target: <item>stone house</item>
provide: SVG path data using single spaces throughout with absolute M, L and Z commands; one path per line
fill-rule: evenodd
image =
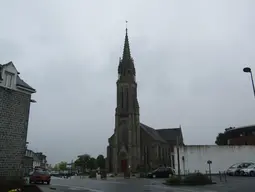
M 124 46 L 123 55 L 119 62 L 118 70 L 117 91 L 117 106 L 115 112 L 115 126 L 114 133 L 108 140 L 109 144 L 107 148 L 106 168 L 111 172 L 119 173 L 120 172 L 125 172 L 129 170 L 134 172 L 142 168 L 147 170 L 155 168 L 161 165 L 165 165 L 174 167 L 174 147 L 176 144 L 183 145 L 183 139 L 181 127 L 172 129 L 154 129 L 140 122 L 139 103 L 137 97 L 137 91 L 136 72 L 133 59 L 131 56 L 128 37 L 127 28 L 126 31 Z
M 34 100 L 31 100 L 31 95 L 37 91 L 30 86 L 24 81 L 20 78 L 20 74 L 12 62 L 10 62 L 6 64 L 0 64 L 0 138 L 0 177 L 7 179 L 16 179 L 23 174 L 22 171 L 22 167 L 23 159 L 25 155 L 26 147 L 26 143 L 28 127 L 29 118 L 30 104 Z
M 36 152 L 38 153 L 35 153 L 38 158 L 40 162 L 40 167 L 43 168 L 47 168 L 47 156 L 45 155 L 41 152 Z
M 27 162 L 26 165 L 30 167 L 30 169 L 34 170 L 36 167 L 40 167 L 41 166 L 41 162 L 38 157 L 37 155 L 33 150 L 27 149 L 25 155 L 25 157 L 28 157 L 32 158 L 32 165 L 31 162 Z M 29 158 L 25 158 L 27 159 Z M 29 163 L 31 164 L 28 164 Z

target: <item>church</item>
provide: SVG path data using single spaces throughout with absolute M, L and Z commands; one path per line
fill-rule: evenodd
M 126 29 L 124 44 L 123 54 L 119 61 L 117 85 L 117 105 L 115 111 L 115 126 L 113 135 L 108 140 L 106 164 L 106 168 L 109 172 L 118 173 L 130 171 L 135 172 L 142 169 L 150 170 L 158 167 L 162 165 L 174 167 L 175 166 L 173 151 L 175 145 L 183 145 L 183 139 L 181 127 L 177 128 L 154 129 L 140 122 L 139 105 L 137 94 L 136 72 L 133 59 L 131 55 L 128 36 L 128 30 Z

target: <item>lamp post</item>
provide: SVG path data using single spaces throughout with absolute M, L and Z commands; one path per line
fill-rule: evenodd
M 253 76 L 251 68 L 247 67 L 245 67 L 244 69 L 243 67 L 243 72 L 248 73 L 250 73 L 251 78 L 252 86 L 254 96 L 255 98 L 255 88 L 254 83 Z

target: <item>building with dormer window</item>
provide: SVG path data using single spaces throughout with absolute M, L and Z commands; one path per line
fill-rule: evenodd
M 23 165 L 23 159 L 25 155 L 26 149 L 26 145 L 28 126 L 29 119 L 30 103 L 35 101 L 31 99 L 31 95 L 37 91 L 30 86 L 24 81 L 21 79 L 20 74 L 12 62 L 5 64 L 0 64 L 0 138 L 0 177 L 2 178 L 13 179 L 11 180 L 17 179 L 22 175 Z

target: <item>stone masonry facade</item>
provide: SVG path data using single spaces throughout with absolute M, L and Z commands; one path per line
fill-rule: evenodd
M 22 162 L 26 148 L 26 144 L 28 124 L 29 117 L 30 101 L 31 95 L 26 94 L 15 90 L 5 89 L 7 88 L 0 87 L 0 146 L 0 176 L 8 177 L 19 176 L 22 174 L 21 170 Z
M 13 180 L 19 179 L 23 174 L 23 161 L 25 156 L 28 127 L 29 117 L 31 98 L 31 94 L 37 92 L 27 84 L 19 77 L 19 73 L 16 69 L 12 62 L 2 65 L 0 63 L 0 130 L 0 179 L 4 179 Z

